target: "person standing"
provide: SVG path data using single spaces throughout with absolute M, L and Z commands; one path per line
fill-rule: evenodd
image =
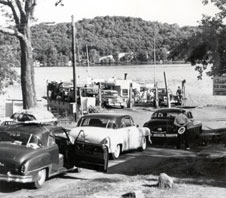
M 182 139 L 184 139 L 185 143 L 185 147 L 187 151 L 188 150 L 190 149 L 189 146 L 188 137 L 187 126 L 189 122 L 189 120 L 187 116 L 186 116 L 184 111 L 180 110 L 182 111 L 175 117 L 174 124 L 176 126 L 177 130 L 177 148 L 180 149 L 182 143 Z
M 182 91 L 179 85 L 178 88 L 176 92 L 177 100 L 178 100 L 178 104 L 181 104 L 182 102 Z

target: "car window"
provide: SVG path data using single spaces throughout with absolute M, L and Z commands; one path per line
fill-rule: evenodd
M 126 118 L 122 118 L 120 128 L 123 128 L 133 126 L 133 124 L 132 120 L 128 117 Z
M 152 116 L 152 118 L 168 118 L 173 119 L 177 116 L 179 112 L 155 112 Z
M 122 95 L 124 96 L 128 96 L 128 89 L 122 89 Z
M 14 144 L 29 147 L 38 148 L 44 145 L 42 143 L 38 136 L 31 134 L 19 132 L 1 132 L 0 135 L 0 140 L 1 142 L 5 142 L 10 144 Z
M 111 124 L 108 123 L 111 122 L 115 123 L 115 121 L 107 118 L 83 118 L 83 120 L 79 123 L 82 123 L 78 126 L 89 127 L 94 127 L 109 128 L 116 128 L 116 124 L 115 127 L 113 123 L 111 127 Z
M 167 117 L 167 113 L 165 112 L 157 112 L 153 114 L 152 117 L 155 118 L 166 118 Z
M 116 125 L 115 121 L 109 120 L 107 124 L 107 128 L 114 129 L 116 129 Z
M 67 138 L 66 132 L 62 129 L 56 129 L 58 130 L 54 130 L 53 133 L 55 137 L 60 137 Z
M 189 112 L 191 111 L 187 112 L 187 117 L 190 119 L 194 118 L 193 117 L 191 112 Z
M 48 144 L 46 145 L 51 146 L 56 144 L 55 141 L 55 137 L 54 139 L 53 135 L 49 135 L 48 142 Z

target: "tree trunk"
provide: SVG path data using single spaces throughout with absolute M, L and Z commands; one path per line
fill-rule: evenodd
M 22 91 L 23 103 L 23 107 L 24 109 L 28 109 L 32 107 L 36 106 L 36 95 L 34 77 L 34 71 L 32 55 L 32 51 L 30 35 L 29 30 L 31 30 L 27 27 L 22 29 L 26 32 L 23 32 L 25 37 L 23 38 L 19 38 L 21 50 L 21 83 Z

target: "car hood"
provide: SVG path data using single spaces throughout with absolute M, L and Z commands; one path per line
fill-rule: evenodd
M 69 133 L 72 137 L 78 140 L 84 141 L 85 139 L 85 142 L 89 142 L 94 143 L 101 144 L 106 137 L 112 137 L 115 129 L 110 129 L 98 127 L 75 127 L 77 128 L 73 128 Z
M 9 166 L 11 165 L 16 166 L 23 163 L 23 162 L 37 151 L 33 149 L 23 146 L 6 143 L 1 142 L 0 145 L 0 166 L 4 166 L 9 165 Z

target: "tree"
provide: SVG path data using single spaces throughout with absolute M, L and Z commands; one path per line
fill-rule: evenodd
M 226 73 L 226 58 L 225 60 L 226 52 L 226 47 L 225 43 L 226 37 L 226 27 L 223 23 L 223 20 L 226 16 L 226 4 L 225 0 L 203 0 L 204 4 L 212 3 L 218 7 L 220 11 L 214 17 L 206 16 L 204 15 L 200 23 L 199 27 L 199 31 L 195 31 L 192 37 L 186 39 L 179 45 L 178 49 L 183 49 L 187 48 L 186 52 L 184 50 L 180 50 L 181 55 L 183 53 L 187 53 L 187 60 L 191 62 L 191 64 L 195 66 L 195 70 L 199 71 L 198 79 L 202 79 L 202 74 L 209 64 L 212 66 L 210 71 L 206 73 L 210 76 L 215 76 L 220 75 Z
M 31 36 L 30 27 L 31 21 L 33 17 L 33 12 L 36 5 L 36 0 L 0 0 L 0 4 L 2 5 L 2 8 L 6 10 L 7 8 L 11 11 L 10 16 L 13 20 L 16 26 L 10 27 L 0 27 L 0 31 L 7 34 L 15 36 L 18 38 L 20 44 L 21 54 L 20 61 L 21 67 L 21 82 L 23 102 L 23 108 L 28 109 L 36 105 L 36 95 L 34 77 L 34 71 L 32 55 Z
M 37 0 L 0 0 L 1 10 L 5 15 L 9 17 L 15 25 L 10 27 L 4 27 L 0 26 L 0 32 L 1 32 L 17 37 L 19 41 L 21 52 L 20 58 L 21 70 L 21 85 L 22 89 L 23 107 L 24 109 L 28 109 L 32 107 L 36 106 L 36 93 L 35 89 L 34 70 L 32 53 L 31 36 L 31 22 L 33 19 L 33 15 L 35 7 L 37 4 Z M 57 6 L 58 4 L 63 5 L 61 0 L 58 0 L 55 5 Z

